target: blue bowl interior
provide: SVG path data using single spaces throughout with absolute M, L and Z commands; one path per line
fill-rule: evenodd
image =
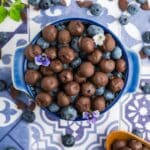
M 123 94 L 124 94 L 127 83 L 129 71 L 129 61 L 128 59 L 126 50 L 123 45 L 120 41 L 117 36 L 108 29 L 102 25 L 93 21 L 87 19 L 79 18 L 67 18 L 69 19 L 65 19 L 57 21 L 53 23 L 50 24 L 56 25 L 60 23 L 64 23 L 68 22 L 72 20 L 79 20 L 85 23 L 90 24 L 96 25 L 99 26 L 104 29 L 105 33 L 108 33 L 112 35 L 115 40 L 117 44 L 122 50 L 123 54 L 123 58 L 125 59 L 127 66 L 126 72 L 125 75 L 125 80 L 123 89 L 122 89 L 112 102 L 108 105 L 104 111 L 100 112 L 100 114 L 102 114 L 108 111 L 120 98 Z M 58 114 L 52 113 L 46 108 L 44 108 L 46 111 L 47 116 L 49 117 L 53 116 L 55 118 L 60 119 L 60 115 Z M 27 88 L 30 95 L 30 96 L 34 97 L 33 91 L 31 86 L 26 84 L 26 88 Z M 41 35 L 41 30 L 35 37 L 32 41 L 32 42 L 30 43 L 35 44 L 38 39 L 39 39 Z M 27 59 L 25 59 L 24 68 L 24 75 L 27 69 Z M 84 120 L 80 117 L 79 117 L 75 120 L 77 121 Z

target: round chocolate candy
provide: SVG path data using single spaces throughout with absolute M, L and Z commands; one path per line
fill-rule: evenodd
M 73 74 L 71 70 L 67 69 L 65 70 L 64 70 L 60 73 L 59 77 L 61 81 L 61 82 L 65 83 L 69 82 L 73 80 Z
M 96 90 L 94 85 L 92 83 L 88 82 L 84 83 L 83 83 L 81 87 L 81 89 L 83 96 L 90 96 L 94 95 Z
M 109 59 L 110 60 L 104 59 L 102 59 L 99 64 L 101 71 L 106 72 L 104 73 L 109 73 L 113 71 L 115 68 L 115 62 L 113 60 Z
M 106 104 L 106 102 L 103 96 L 99 96 L 95 98 L 92 102 L 92 106 L 93 110 L 97 110 L 101 111 L 105 110 Z
M 34 70 L 27 70 L 27 72 L 25 74 L 25 82 L 30 85 L 34 85 L 40 80 L 42 76 L 41 75 L 38 71 Z
M 83 37 L 81 40 L 80 45 L 82 50 L 87 53 L 92 53 L 94 51 L 94 47 L 95 47 L 93 39 L 88 37 Z
M 128 147 L 124 147 L 120 149 L 118 150 L 132 150 L 132 149 Z
M 90 98 L 88 97 L 84 97 L 82 96 L 81 98 L 80 96 L 76 102 L 76 107 L 80 113 L 85 112 L 86 112 L 90 111 L 91 105 Z
M 94 74 L 95 70 L 95 69 L 92 63 L 90 62 L 85 62 L 81 64 L 79 68 L 78 74 L 80 75 L 78 76 L 85 77 L 90 77 Z
M 134 140 L 130 140 L 128 144 L 129 147 L 134 150 L 142 150 L 143 145 L 142 144 L 140 141 Z
M 84 77 L 79 76 L 77 72 L 74 76 L 74 80 L 79 83 L 81 83 L 86 82 L 86 78 Z
M 59 85 L 57 78 L 54 76 L 46 76 L 48 77 L 44 77 L 41 82 L 41 85 L 42 89 L 48 92 L 58 87 L 58 83 Z
M 62 107 L 68 106 L 70 103 L 70 97 L 63 92 L 59 92 L 57 96 L 57 104 Z
M 72 81 L 68 83 L 67 83 L 64 88 L 65 88 L 65 91 L 67 95 L 72 96 L 77 95 L 80 91 L 80 85 L 76 82 Z
M 126 63 L 124 59 L 120 59 L 116 61 L 116 70 L 119 72 L 125 72 L 126 68 Z
M 41 71 L 42 75 L 47 76 L 49 76 L 53 74 L 53 72 L 50 66 L 46 67 L 47 66 L 41 66 L 40 69 L 40 73 Z
M 92 82 L 98 87 L 105 86 L 108 84 L 109 80 L 107 74 L 106 74 L 102 72 L 96 72 L 92 78 Z
M 111 80 L 110 81 L 109 87 L 111 91 L 115 93 L 118 92 L 123 89 L 124 83 L 124 81 L 120 78 L 117 77 Z
M 63 66 L 62 62 L 58 59 L 56 59 L 52 61 L 50 65 L 50 69 L 51 68 L 53 72 L 58 73 L 62 71 L 63 70 Z
M 127 146 L 127 142 L 123 140 L 118 140 L 114 142 L 112 146 L 112 150 L 121 150 L 119 149 L 123 148 Z
M 58 32 L 56 28 L 54 27 L 56 26 L 50 25 L 49 25 L 45 27 L 42 32 L 42 35 L 45 40 L 49 42 L 52 42 L 56 40 Z
M 52 60 L 56 58 L 57 56 L 57 49 L 54 47 L 50 47 L 52 48 L 47 48 L 45 51 L 46 54 L 49 59 Z
M 52 98 L 48 93 L 44 92 L 39 92 L 36 97 L 35 100 L 36 104 L 39 106 L 45 107 L 49 106 L 52 102 Z
M 63 63 L 67 64 L 71 63 L 74 59 L 75 58 L 75 54 L 73 50 L 71 48 L 67 47 L 63 47 L 58 51 L 58 55 L 60 59 Z
M 69 43 L 71 40 L 71 36 L 69 31 L 65 29 L 66 30 L 63 30 L 59 31 L 58 38 L 58 42 L 61 43 Z
M 77 20 L 78 21 L 71 21 L 68 26 L 68 28 L 70 32 L 73 36 L 81 36 L 84 30 L 84 26 L 82 22 Z

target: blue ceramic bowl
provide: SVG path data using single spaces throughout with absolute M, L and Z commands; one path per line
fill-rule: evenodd
M 120 41 L 110 30 L 96 22 L 90 20 L 79 18 L 67 18 L 69 19 L 60 20 L 50 24 L 56 25 L 61 22 L 67 22 L 73 20 L 79 20 L 86 23 L 93 24 L 94 24 L 103 28 L 105 32 L 105 33 L 109 33 L 113 36 L 116 41 L 118 46 L 122 49 L 123 53 L 123 56 L 125 60 L 127 65 L 127 69 L 126 71 L 124 88 L 122 90 L 119 94 L 107 108 L 102 112 L 100 113 L 104 113 L 110 109 L 114 104 L 118 102 L 118 101 L 124 94 L 129 93 L 135 92 L 137 87 L 138 87 L 139 82 L 140 68 L 140 61 L 139 57 L 135 52 L 125 49 L 123 45 Z M 13 83 L 15 88 L 26 93 L 27 94 L 32 97 L 34 97 L 34 95 L 31 87 L 25 83 L 24 76 L 27 69 L 27 60 L 24 55 L 24 51 L 26 46 L 23 47 L 19 48 L 18 48 L 15 53 L 14 55 L 12 71 L 12 77 Z M 41 32 L 39 32 L 32 41 L 31 43 L 34 44 L 39 38 L 41 34 Z M 55 114 L 52 114 L 53 115 L 58 118 L 60 118 L 61 117 Z M 77 120 L 82 120 L 82 118 L 78 118 Z M 49 111 L 50 115 L 52 115 L 51 114 Z

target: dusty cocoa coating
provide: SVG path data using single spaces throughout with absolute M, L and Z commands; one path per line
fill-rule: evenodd
M 44 77 L 41 82 L 41 85 L 42 89 L 48 92 L 49 92 L 54 89 L 57 88 L 59 83 L 58 82 L 57 78 L 54 76 L 46 76 L 48 77 Z
M 62 62 L 58 59 L 56 59 L 52 61 L 50 65 L 50 69 L 51 68 L 53 72 L 58 73 L 62 71 L 63 70 L 63 66 Z
M 126 63 L 124 59 L 120 59 L 116 61 L 116 70 L 119 72 L 125 72 L 126 68 Z
M 82 63 L 79 68 L 78 74 L 80 75 L 78 76 L 85 77 L 90 77 L 94 74 L 95 70 L 94 65 L 90 62 L 87 61 L 87 62 Z
M 92 53 L 94 50 L 94 42 L 92 38 L 87 37 L 83 37 L 81 40 L 81 43 L 79 44 L 81 47 L 81 49 L 87 53 Z
M 41 48 L 37 45 L 31 45 L 31 44 L 27 46 L 25 50 L 25 54 L 26 58 L 30 61 L 34 61 L 35 56 L 40 55 L 42 52 Z
M 127 146 L 127 142 L 123 140 L 118 140 L 114 142 L 112 146 L 112 150 L 121 150 L 119 149 L 123 148 Z
M 54 73 L 49 65 L 48 67 L 45 66 L 41 66 L 40 69 L 40 73 L 41 71 L 42 75 L 47 76 L 49 76 L 53 74 Z
M 94 76 L 92 77 L 92 81 L 94 84 L 95 85 L 98 87 L 105 86 L 108 84 L 109 80 L 107 74 L 102 72 L 95 72 Z
M 120 78 L 115 78 L 111 80 L 110 81 L 109 87 L 111 91 L 115 93 L 120 91 L 120 89 L 121 91 L 124 85 L 124 81 Z
M 73 36 L 81 36 L 84 30 L 84 26 L 82 22 L 77 20 L 75 21 L 70 21 L 69 26 L 68 24 L 68 28 L 70 32 Z
M 80 87 L 79 83 L 75 82 L 76 81 L 72 81 L 68 83 L 67 83 L 64 88 L 67 95 L 72 96 L 77 95 L 80 91 Z
M 115 68 L 115 61 L 114 61 L 110 59 L 102 59 L 99 64 L 100 68 L 102 72 L 108 73 L 112 72 Z
M 67 69 L 65 70 L 63 70 L 59 75 L 60 81 L 64 83 L 65 83 L 69 82 L 73 80 L 73 74 L 71 70 Z
M 48 93 L 44 92 L 39 92 L 36 97 L 35 100 L 36 104 L 39 106 L 45 107 L 49 106 L 52 102 L 52 98 Z
M 56 58 L 57 56 L 57 49 L 54 47 L 50 47 L 52 48 L 47 48 L 45 51 L 46 54 L 49 59 L 50 57 L 50 60 L 52 60 Z
M 111 34 L 107 34 L 105 35 L 105 39 L 104 43 L 102 47 L 105 52 L 109 52 L 113 50 L 115 48 L 116 44 L 116 43 L 114 39 Z
M 28 84 L 33 86 L 34 85 L 40 80 L 42 76 L 41 75 L 38 71 L 34 70 L 27 70 L 27 72 L 25 74 L 25 82 Z
M 57 104 L 62 107 L 68 106 L 70 103 L 70 97 L 63 92 L 59 92 L 57 96 Z
M 61 43 L 69 43 L 71 40 L 71 35 L 69 31 L 65 29 L 60 31 L 59 30 L 58 38 L 58 42 Z
M 128 147 L 124 147 L 124 148 L 119 149 L 121 150 L 132 150 L 132 149 Z
M 58 52 L 58 56 L 62 62 L 67 64 L 71 63 L 74 59 L 75 58 L 75 54 L 73 50 L 71 48 L 67 47 L 65 47 L 61 48 Z
M 58 32 L 54 25 L 49 25 L 45 27 L 42 32 L 42 35 L 45 40 L 49 42 L 52 42 L 56 40 Z
M 90 111 L 91 105 L 90 99 L 91 98 L 87 97 L 81 96 L 83 97 L 79 97 L 76 103 L 76 107 L 80 113 L 85 112 L 86 112 Z
M 136 140 L 130 140 L 128 144 L 128 146 L 134 150 L 142 150 L 142 146 L 143 147 L 141 142 Z
M 102 111 L 104 110 L 106 106 L 106 102 L 103 96 L 99 96 L 95 98 L 92 102 L 92 106 L 93 110 L 97 110 Z
M 98 49 L 94 50 L 88 57 L 88 60 L 93 64 L 98 64 L 100 61 L 102 57 L 102 52 Z
M 86 78 L 84 77 L 79 76 L 77 72 L 74 76 L 74 80 L 79 83 L 81 83 L 86 82 Z
M 90 96 L 94 95 L 96 90 L 94 85 L 91 83 L 89 82 L 85 82 L 87 83 L 83 83 L 81 87 L 82 95 L 85 96 Z

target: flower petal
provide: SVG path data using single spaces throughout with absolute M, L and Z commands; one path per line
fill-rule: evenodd
M 45 66 L 49 66 L 50 62 L 51 61 L 47 58 L 43 63 L 42 61 L 42 65 Z
M 100 116 L 100 112 L 98 110 L 93 112 L 92 113 L 95 118 L 99 118 Z
M 89 118 L 88 115 L 89 117 L 89 112 L 83 112 L 82 117 L 84 119 L 89 119 Z

